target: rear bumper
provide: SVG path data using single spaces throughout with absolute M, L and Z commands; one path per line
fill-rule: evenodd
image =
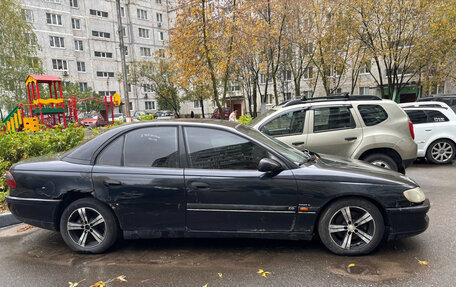
M 58 230 L 58 226 L 56 226 L 56 217 L 59 206 L 62 200 L 58 199 L 46 199 L 26 198 L 22 198 L 10 196 L 6 196 L 6 200 L 9 210 L 21 221 L 28 224 L 46 229 L 54 230 Z
M 413 236 L 421 233 L 425 231 L 429 224 L 429 219 L 427 213 L 430 208 L 430 203 L 427 198 L 421 205 L 417 206 L 408 207 L 400 208 L 387 208 L 386 211 L 390 225 L 387 240 L 393 240 L 405 237 Z

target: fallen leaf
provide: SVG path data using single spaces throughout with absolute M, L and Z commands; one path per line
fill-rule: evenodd
M 429 268 L 429 263 L 427 261 L 421 260 L 419 260 L 416 256 L 415 258 L 418 262 L 420 265 L 428 266 Z
M 263 269 L 259 269 L 257 273 L 260 274 L 264 273 L 264 270 Z
M 222 273 L 218 273 L 218 275 L 221 279 L 223 276 L 223 274 Z
M 267 278 L 267 275 L 272 273 L 270 272 L 263 272 L 262 276 L 266 278 Z
M 355 264 L 351 263 L 353 264 L 349 264 L 348 266 L 349 268 L 354 267 L 355 267 Z
M 78 286 L 78 282 L 72 283 L 74 282 L 67 282 L 69 283 L 69 287 L 74 287 Z
M 90 286 L 91 287 L 106 287 L 106 283 L 102 281 L 100 281 L 96 283 L 95 284 Z
M 125 280 L 126 276 L 125 275 L 121 275 L 117 277 L 116 278 L 116 279 L 122 282 L 127 282 L 126 278 Z
M 206 284 L 201 287 L 208 287 L 208 283 L 206 283 Z

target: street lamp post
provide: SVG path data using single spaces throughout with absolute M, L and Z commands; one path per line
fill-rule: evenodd
M 119 42 L 121 59 L 122 73 L 122 84 L 125 102 L 124 111 L 124 115 L 129 118 L 130 118 L 130 104 L 127 85 L 127 77 L 125 53 L 125 48 L 123 36 L 122 20 L 121 13 L 120 0 L 116 0 L 117 19 L 118 21 L 118 30 Z

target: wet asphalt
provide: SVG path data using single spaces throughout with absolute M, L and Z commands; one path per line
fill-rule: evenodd
M 382 244 L 378 250 L 371 255 L 359 257 L 344 257 L 330 254 L 319 241 L 306 242 L 244 239 L 183 239 L 137 240 L 120 242 L 110 253 L 99 255 L 82 255 L 71 252 L 65 245 L 58 233 L 19 225 L 0 230 L 0 286 L 69 286 L 69 282 L 81 282 L 78 286 L 89 286 L 101 280 L 105 281 L 125 274 L 127 282 L 113 281 L 106 286 L 197 286 L 281 286 L 456 286 L 456 164 L 443 166 L 432 165 L 421 162 L 407 169 L 407 174 L 421 185 L 432 204 L 429 214 L 430 226 L 426 232 L 415 237 Z M 266 278 L 257 273 L 260 268 L 269 273 Z M 418 261 L 426 261 L 429 265 L 423 265 Z

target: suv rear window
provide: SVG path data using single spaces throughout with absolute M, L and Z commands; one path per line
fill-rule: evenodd
M 358 111 L 359 111 L 364 122 L 366 126 L 371 126 L 376 125 L 384 121 L 388 118 L 388 115 L 386 111 L 379 105 L 359 105 L 358 107 Z

